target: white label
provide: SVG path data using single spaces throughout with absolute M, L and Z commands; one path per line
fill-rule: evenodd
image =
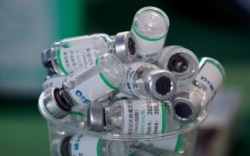
M 57 88 L 61 88 L 62 86 L 63 81 L 64 83 L 65 77 L 66 76 L 55 76 L 53 77 L 52 77 L 48 79 L 43 82 L 43 91 L 45 92 L 49 90 L 53 87 Z
M 218 68 L 214 63 L 210 61 L 206 61 L 202 67 L 201 67 L 200 71 L 196 77 L 196 79 L 195 80 L 205 85 L 208 90 L 212 96 L 213 96 L 220 86 L 222 84 L 223 78 L 222 74 Z
M 72 138 L 71 151 L 72 156 L 100 156 L 99 147 L 100 146 L 99 144 L 101 140 L 101 139 L 95 137 L 87 136 L 80 134 L 81 135 L 77 135 Z
M 138 48 L 137 47 L 138 53 L 137 60 L 140 61 L 151 62 L 155 61 L 158 54 L 162 49 L 164 45 L 165 41 L 165 37 L 162 38 L 158 40 L 152 40 L 144 38 L 138 35 L 137 34 L 132 27 L 131 32 L 134 34 L 136 42 L 137 42 Z
M 161 105 L 161 103 L 152 102 L 150 99 L 143 99 L 146 100 L 142 103 L 133 103 L 130 99 L 128 103 L 123 103 L 124 111 L 124 121 L 122 131 L 123 134 L 155 134 L 164 133 L 166 128 L 166 110 L 165 105 Z M 123 102 L 125 101 L 120 101 Z
M 74 88 L 70 90 L 70 93 L 74 100 L 79 104 L 85 104 L 89 105 L 91 102 L 96 100 L 109 93 L 115 89 L 113 88 L 111 88 L 105 84 L 103 79 L 101 78 L 99 74 L 96 74 L 82 82 Z
M 93 50 L 93 45 L 89 44 L 91 45 L 87 45 L 75 47 L 61 48 L 57 55 L 59 64 L 62 71 L 66 73 L 66 74 L 70 73 L 79 68 L 89 69 L 90 68 L 94 66 L 95 66 L 95 61 L 97 56 L 95 54 L 95 50 Z

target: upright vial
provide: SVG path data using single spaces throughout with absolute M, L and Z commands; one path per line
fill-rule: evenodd
M 58 138 L 56 138 L 53 142 L 52 140 L 51 149 L 53 156 L 104 156 L 126 156 L 129 152 L 129 148 L 126 142 L 111 140 L 102 139 L 94 136 L 80 134 Z
M 96 60 L 96 66 L 88 70 L 87 71 L 81 68 L 77 70 L 73 73 L 67 76 L 61 88 L 53 88 L 49 91 L 44 93 L 44 102 L 46 107 L 51 114 L 52 115 L 57 118 L 61 118 L 67 115 L 71 109 L 75 105 L 83 105 L 88 106 L 91 102 L 95 101 L 114 90 L 118 89 L 118 86 L 124 81 L 125 73 L 124 65 L 120 61 L 115 55 L 107 53 L 101 56 Z
M 152 62 L 156 59 L 157 54 L 160 52 L 163 47 L 165 43 L 165 41 L 169 28 L 169 19 L 165 12 L 157 7 L 147 6 L 148 7 L 144 7 L 137 11 L 134 17 L 131 29 L 131 31 L 135 37 L 136 40 L 138 45 L 138 53 L 137 60 L 141 61 Z
M 90 104 L 88 116 L 89 114 L 88 122 L 90 130 L 97 131 L 110 131 L 116 134 L 163 134 L 167 132 L 171 129 L 172 119 L 172 110 L 171 105 L 166 102 L 153 100 L 150 98 L 145 99 L 124 99 L 115 101 L 110 107 L 103 108 L 100 104 L 94 103 Z
M 172 46 L 167 46 L 163 48 L 161 52 L 159 54 L 156 61 L 157 65 L 164 69 L 171 71 L 174 75 L 175 76 L 178 83 L 181 84 L 185 83 L 186 84 L 192 82 L 197 74 L 199 69 L 199 64 L 198 59 L 194 53 L 190 50 L 184 47 L 177 45 L 170 45 Z
M 157 100 L 166 100 L 173 96 L 175 92 L 176 88 L 176 80 L 174 76 L 170 71 L 164 70 L 153 64 L 145 62 L 136 62 L 128 64 L 127 63 L 126 70 L 126 80 L 124 84 L 119 87 L 120 91 L 135 96 L 133 97 L 144 98 L 150 97 Z
M 224 79 L 225 74 L 223 66 L 216 60 L 212 58 L 204 57 L 203 57 L 200 62 L 198 75 L 196 77 L 192 84 L 180 86 L 179 87 L 176 93 L 176 94 L 171 100 L 174 110 L 174 116 L 176 120 L 182 123 L 189 123 L 194 121 L 199 115 L 202 109 L 206 108 L 211 101 L 222 84 Z
M 84 68 L 88 69 L 95 66 L 95 62 L 96 58 L 106 53 L 112 53 L 116 55 L 122 62 L 126 63 L 135 61 L 137 53 L 136 47 L 137 45 L 133 36 L 129 31 L 125 31 L 127 32 L 123 32 L 117 33 L 114 37 L 103 33 L 87 35 L 77 37 L 67 38 L 53 43 L 51 48 L 45 50 L 42 54 L 42 61 L 44 65 L 48 68 L 52 68 L 57 73 L 63 75 L 67 75 L 75 70 L 79 68 Z

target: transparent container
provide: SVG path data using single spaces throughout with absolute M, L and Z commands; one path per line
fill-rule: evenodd
M 48 122 L 48 128 L 50 147 L 51 156 L 72 156 L 77 155 L 98 156 L 192 156 L 196 143 L 197 132 L 197 128 L 191 130 L 187 132 L 159 138 L 137 139 L 119 139 L 110 137 L 108 138 L 97 135 L 88 134 L 83 132 L 79 133 L 70 130 L 50 122 Z
M 81 133 L 85 134 L 94 135 L 105 139 L 122 140 L 132 141 L 135 140 L 141 140 L 163 138 L 188 132 L 189 131 L 198 127 L 206 118 L 208 114 L 207 109 L 208 108 L 201 109 L 201 111 L 199 115 L 193 122 L 185 124 L 181 124 L 177 122 L 169 130 L 164 132 L 165 133 L 151 134 L 123 134 L 118 132 L 120 131 L 93 131 L 88 128 L 88 124 L 85 122 L 81 123 L 83 124 L 79 124 L 78 125 L 79 121 L 75 122 L 72 122 L 72 115 L 70 116 L 71 113 L 64 117 L 59 119 L 51 115 L 51 114 L 46 107 L 46 106 L 43 99 L 44 97 L 44 93 L 41 93 L 40 97 L 39 98 L 39 102 L 38 107 L 41 114 L 46 120 L 52 124 L 62 127 L 62 129 L 66 129 L 71 132 L 76 134 Z M 83 112 L 83 118 L 79 120 L 81 121 L 86 121 L 87 112 L 85 108 L 80 112 Z M 76 119 L 78 118 L 73 118 Z

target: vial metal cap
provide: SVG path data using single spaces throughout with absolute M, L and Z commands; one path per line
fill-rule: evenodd
M 199 64 L 198 59 L 194 53 L 188 49 L 181 46 L 175 45 L 171 45 L 173 46 L 168 46 L 164 48 L 162 52 L 167 54 L 166 55 L 164 59 L 163 57 L 163 69 L 167 69 L 172 72 L 175 76 L 177 80 L 179 80 L 183 81 L 189 79 L 190 79 L 191 82 L 197 74 L 199 69 Z
M 175 93 L 176 89 L 176 80 L 173 74 L 170 72 L 166 70 L 156 70 L 152 71 L 148 74 L 146 79 L 145 82 L 145 88 L 146 90 L 152 97 L 153 98 L 157 100 L 167 100 L 172 97 Z
M 53 88 L 49 90 L 44 93 L 44 100 L 43 98 L 44 104 L 49 113 L 54 117 L 58 119 L 60 119 L 66 116 L 69 112 L 71 108 L 66 107 L 64 108 L 61 106 L 60 105 L 56 100 L 56 95 L 58 91 L 58 89 L 57 88 Z
M 56 138 L 51 142 L 51 147 L 50 145 L 52 155 L 55 156 L 59 156 L 63 155 L 64 156 L 68 156 L 70 155 L 69 151 L 70 147 L 69 148 L 70 144 L 70 141 L 72 137 L 73 136 L 60 136 Z
M 116 34 L 115 41 L 115 52 L 117 56 L 123 63 L 127 63 L 134 62 L 136 60 L 137 54 L 137 44 L 135 39 L 133 35 L 128 31 L 124 31 L 126 32 L 121 32 Z
M 45 49 L 42 53 L 41 56 L 42 64 L 46 67 L 50 67 L 51 63 L 51 61 L 52 55 L 51 57 L 52 53 L 52 49 L 50 47 L 49 49 Z
M 88 125 L 90 130 L 98 131 L 102 131 L 104 126 L 104 109 L 100 103 L 96 102 L 92 102 L 89 106 L 88 111 Z
M 178 93 L 172 100 L 172 103 L 174 111 L 174 118 L 178 121 L 182 123 L 190 123 L 196 120 L 199 115 L 199 114 L 201 111 L 201 107 L 202 99 L 198 96 L 192 92 L 191 93 L 185 92 L 180 92 L 182 93 Z

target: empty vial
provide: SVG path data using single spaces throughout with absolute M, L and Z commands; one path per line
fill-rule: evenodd
M 139 98 L 143 98 L 150 97 L 157 100 L 166 100 L 173 96 L 175 92 L 176 88 L 176 80 L 173 74 L 170 72 L 166 70 L 161 69 L 157 66 L 153 64 L 145 62 L 135 62 L 133 63 L 127 64 L 126 69 L 126 81 L 119 87 L 120 91 L 134 96 Z
M 172 110 L 170 106 L 167 102 L 153 100 L 149 98 L 145 99 L 124 99 L 115 101 L 110 107 L 103 108 L 100 104 L 96 103 L 92 103 L 89 107 L 89 111 L 88 115 L 89 115 L 88 121 L 89 129 L 95 131 L 103 131 L 107 130 L 119 134 L 163 134 L 167 132 L 171 129 L 172 119 Z
M 174 112 L 174 116 L 176 120 L 182 123 L 189 123 L 194 121 L 199 115 L 201 111 L 201 109 L 204 109 L 211 101 L 221 85 L 222 85 L 224 77 L 224 69 L 222 65 L 216 60 L 211 58 L 202 58 L 200 65 L 199 73 L 198 74 L 193 82 L 187 85 L 185 85 L 179 86 L 178 91 L 177 89 L 176 94 L 171 100 L 171 101 L 173 105 Z
M 165 41 L 169 28 L 169 19 L 165 12 L 162 10 L 156 7 L 151 6 L 147 6 L 142 8 L 137 11 L 133 19 L 131 30 L 135 37 L 135 39 L 138 45 L 138 53 L 137 60 L 142 61 L 153 62 L 156 58 L 157 54 L 160 52 L 163 47 L 165 43 Z
M 194 53 L 190 50 L 184 47 L 177 45 L 170 45 L 172 46 L 167 46 L 163 48 L 161 52 L 159 54 L 156 62 L 158 66 L 164 69 L 168 70 L 173 73 L 176 78 L 176 79 L 179 84 L 184 83 L 189 83 L 194 80 L 194 79 L 198 72 L 199 68 L 199 64 L 198 59 Z
M 95 61 L 97 57 L 106 53 L 112 53 L 116 55 L 122 62 L 126 63 L 135 61 L 137 53 L 136 43 L 134 38 L 132 34 L 128 31 L 124 32 L 116 33 L 116 36 L 110 36 L 103 33 L 87 35 L 77 37 L 67 38 L 53 43 L 51 48 L 46 50 L 42 54 L 42 59 L 43 63 L 46 67 L 50 68 L 52 67 L 55 72 L 62 75 L 66 75 L 72 72 L 78 68 L 85 68 L 87 69 L 95 66 Z
M 88 106 L 92 102 L 97 100 L 107 94 L 118 88 L 120 84 L 124 79 L 125 71 L 124 66 L 116 56 L 112 54 L 104 54 L 98 58 L 96 62 L 96 66 L 86 71 L 83 69 L 79 69 L 73 73 L 67 76 L 61 88 L 53 88 L 49 91 L 44 93 L 44 102 L 46 107 L 51 114 L 52 115 L 57 118 L 61 118 L 67 115 L 71 109 L 75 105 L 83 105 Z
M 127 143 L 126 142 L 113 140 L 102 139 L 95 136 L 85 135 L 81 134 L 77 134 L 77 135 L 62 137 L 56 138 L 56 139 L 52 141 L 51 147 L 52 155 L 55 156 L 107 156 L 126 156 L 129 152 L 129 147 Z

